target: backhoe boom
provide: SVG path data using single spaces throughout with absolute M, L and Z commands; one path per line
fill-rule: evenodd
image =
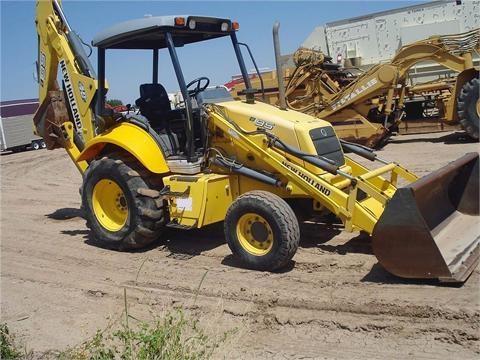
M 96 116 L 94 111 L 97 82 L 93 68 L 88 59 L 78 37 L 69 27 L 58 1 L 38 1 L 36 23 L 39 42 L 39 59 L 38 63 L 39 95 L 40 106 L 34 118 L 35 132 L 44 138 L 48 148 L 64 147 L 72 158 L 75 159 L 88 141 L 96 135 Z M 62 80 L 62 87 L 58 85 L 56 75 L 59 70 Z M 86 168 L 86 163 L 76 164 L 82 173 Z M 73 132 L 69 133 L 66 129 L 70 129 L 68 122 L 73 123 Z

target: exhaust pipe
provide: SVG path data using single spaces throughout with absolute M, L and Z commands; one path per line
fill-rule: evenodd
M 273 30 L 273 38 L 275 58 L 278 84 L 279 94 L 279 105 L 281 110 L 287 110 L 286 102 L 285 97 L 285 88 L 283 76 L 282 67 L 280 59 L 281 55 L 279 35 L 279 30 L 280 24 L 278 21 L 274 23 Z
M 480 256 L 479 203 L 479 153 L 469 153 L 444 167 L 396 191 L 374 228 L 372 236 L 373 251 L 380 263 L 386 270 L 399 277 L 412 278 L 438 279 L 443 282 L 464 282 L 478 264 Z

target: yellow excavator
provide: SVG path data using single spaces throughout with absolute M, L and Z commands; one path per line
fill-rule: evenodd
M 253 87 L 258 89 L 257 99 L 273 104 L 279 104 L 279 94 L 278 79 L 285 81 L 285 95 L 288 108 L 319 117 L 332 123 L 340 138 L 374 147 L 381 145 L 390 134 L 392 130 L 397 128 L 405 114 L 405 107 L 409 102 L 409 97 L 427 95 L 430 103 L 434 101 L 439 120 L 451 125 L 459 123 L 471 138 L 478 140 L 480 106 L 479 99 L 479 69 L 473 66 L 472 53 L 480 53 L 480 28 L 465 33 L 454 35 L 436 36 L 403 46 L 390 62 L 376 65 L 358 76 L 352 74 L 352 70 L 344 69 L 331 62 L 331 58 L 316 50 L 300 48 L 293 55 L 295 69 L 285 69 L 277 75 L 273 72 L 266 75 L 266 80 L 261 79 L 261 73 L 251 82 Z M 408 75 L 413 66 L 422 61 L 432 61 L 456 73 L 456 78 L 413 86 L 408 85 Z M 235 97 L 244 97 L 245 86 L 244 82 L 239 82 L 231 89 Z M 423 105 L 417 101 L 414 105 Z
M 36 18 L 39 50 L 38 69 L 40 107 L 34 117 L 34 128 L 44 138 L 49 149 L 64 148 L 82 175 L 81 197 L 87 223 L 93 237 L 102 245 L 119 250 L 138 249 L 161 239 L 165 227 L 188 230 L 223 221 L 226 240 L 234 255 L 248 268 L 271 271 L 284 267 L 294 256 L 300 242 L 299 213 L 332 213 L 343 222 L 347 231 L 364 231 L 372 235 L 373 252 L 386 270 L 398 276 L 412 278 L 435 278 L 443 281 L 464 282 L 479 261 L 478 206 L 478 153 L 470 153 L 421 179 L 398 164 L 381 159 L 369 148 L 339 140 L 331 124 L 309 115 L 255 101 L 237 35 L 238 23 L 225 18 L 198 16 L 152 16 L 117 24 L 98 34 L 91 43 L 96 47 L 98 64 L 94 69 L 79 38 L 66 20 L 60 1 L 37 1 Z M 249 94 L 245 101 L 234 100 L 224 87 L 208 87 L 210 80 L 203 75 L 187 83 L 184 78 L 177 47 L 223 39 L 230 43 Z M 141 85 L 137 104 L 141 114 L 121 115 L 106 108 L 106 54 L 119 49 L 142 49 L 152 55 L 152 81 Z M 164 59 L 170 59 L 184 102 L 184 107 L 172 110 L 167 94 L 158 77 L 160 50 Z M 365 157 L 378 165 L 371 170 L 354 160 L 353 156 Z M 201 56 L 219 56 L 203 50 Z M 61 78 L 61 86 L 57 81 L 57 71 Z

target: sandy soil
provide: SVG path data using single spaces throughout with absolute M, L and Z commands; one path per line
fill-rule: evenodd
M 462 287 L 442 286 L 435 282 L 402 280 L 384 272 L 372 254 L 369 240 L 334 227 L 316 226 L 304 236 L 291 267 L 280 273 L 254 272 L 238 267 L 224 242 L 221 227 L 215 226 L 199 231 L 168 231 L 164 239 L 146 251 L 130 253 L 113 252 L 94 245 L 81 215 L 78 189 L 82 179 L 63 150 L 38 151 L 1 155 L 1 316 L 22 343 L 38 355 L 49 350 L 62 350 L 81 343 L 120 316 L 124 305 L 123 293 L 126 287 L 131 314 L 146 319 L 150 311 L 160 314 L 178 304 L 200 317 L 202 326 L 214 334 L 237 329 L 226 345 L 215 353 L 217 358 L 268 359 L 292 358 L 381 359 L 405 358 L 426 359 L 478 359 L 480 355 L 480 273 L 477 269 Z M 419 174 L 425 174 L 470 151 L 478 151 L 478 144 L 465 141 L 458 133 L 397 136 L 380 153 L 383 158 L 396 160 Z

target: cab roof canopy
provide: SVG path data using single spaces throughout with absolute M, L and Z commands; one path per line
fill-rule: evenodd
M 183 15 L 173 16 L 163 16 L 147 17 L 128 21 L 117 24 L 101 32 L 93 39 L 92 44 L 97 47 L 103 48 L 124 49 L 161 49 L 167 47 L 166 36 L 167 32 L 171 33 L 175 47 L 187 44 L 206 40 L 230 35 L 234 30 L 232 28 L 232 21 L 228 19 L 200 16 Z

